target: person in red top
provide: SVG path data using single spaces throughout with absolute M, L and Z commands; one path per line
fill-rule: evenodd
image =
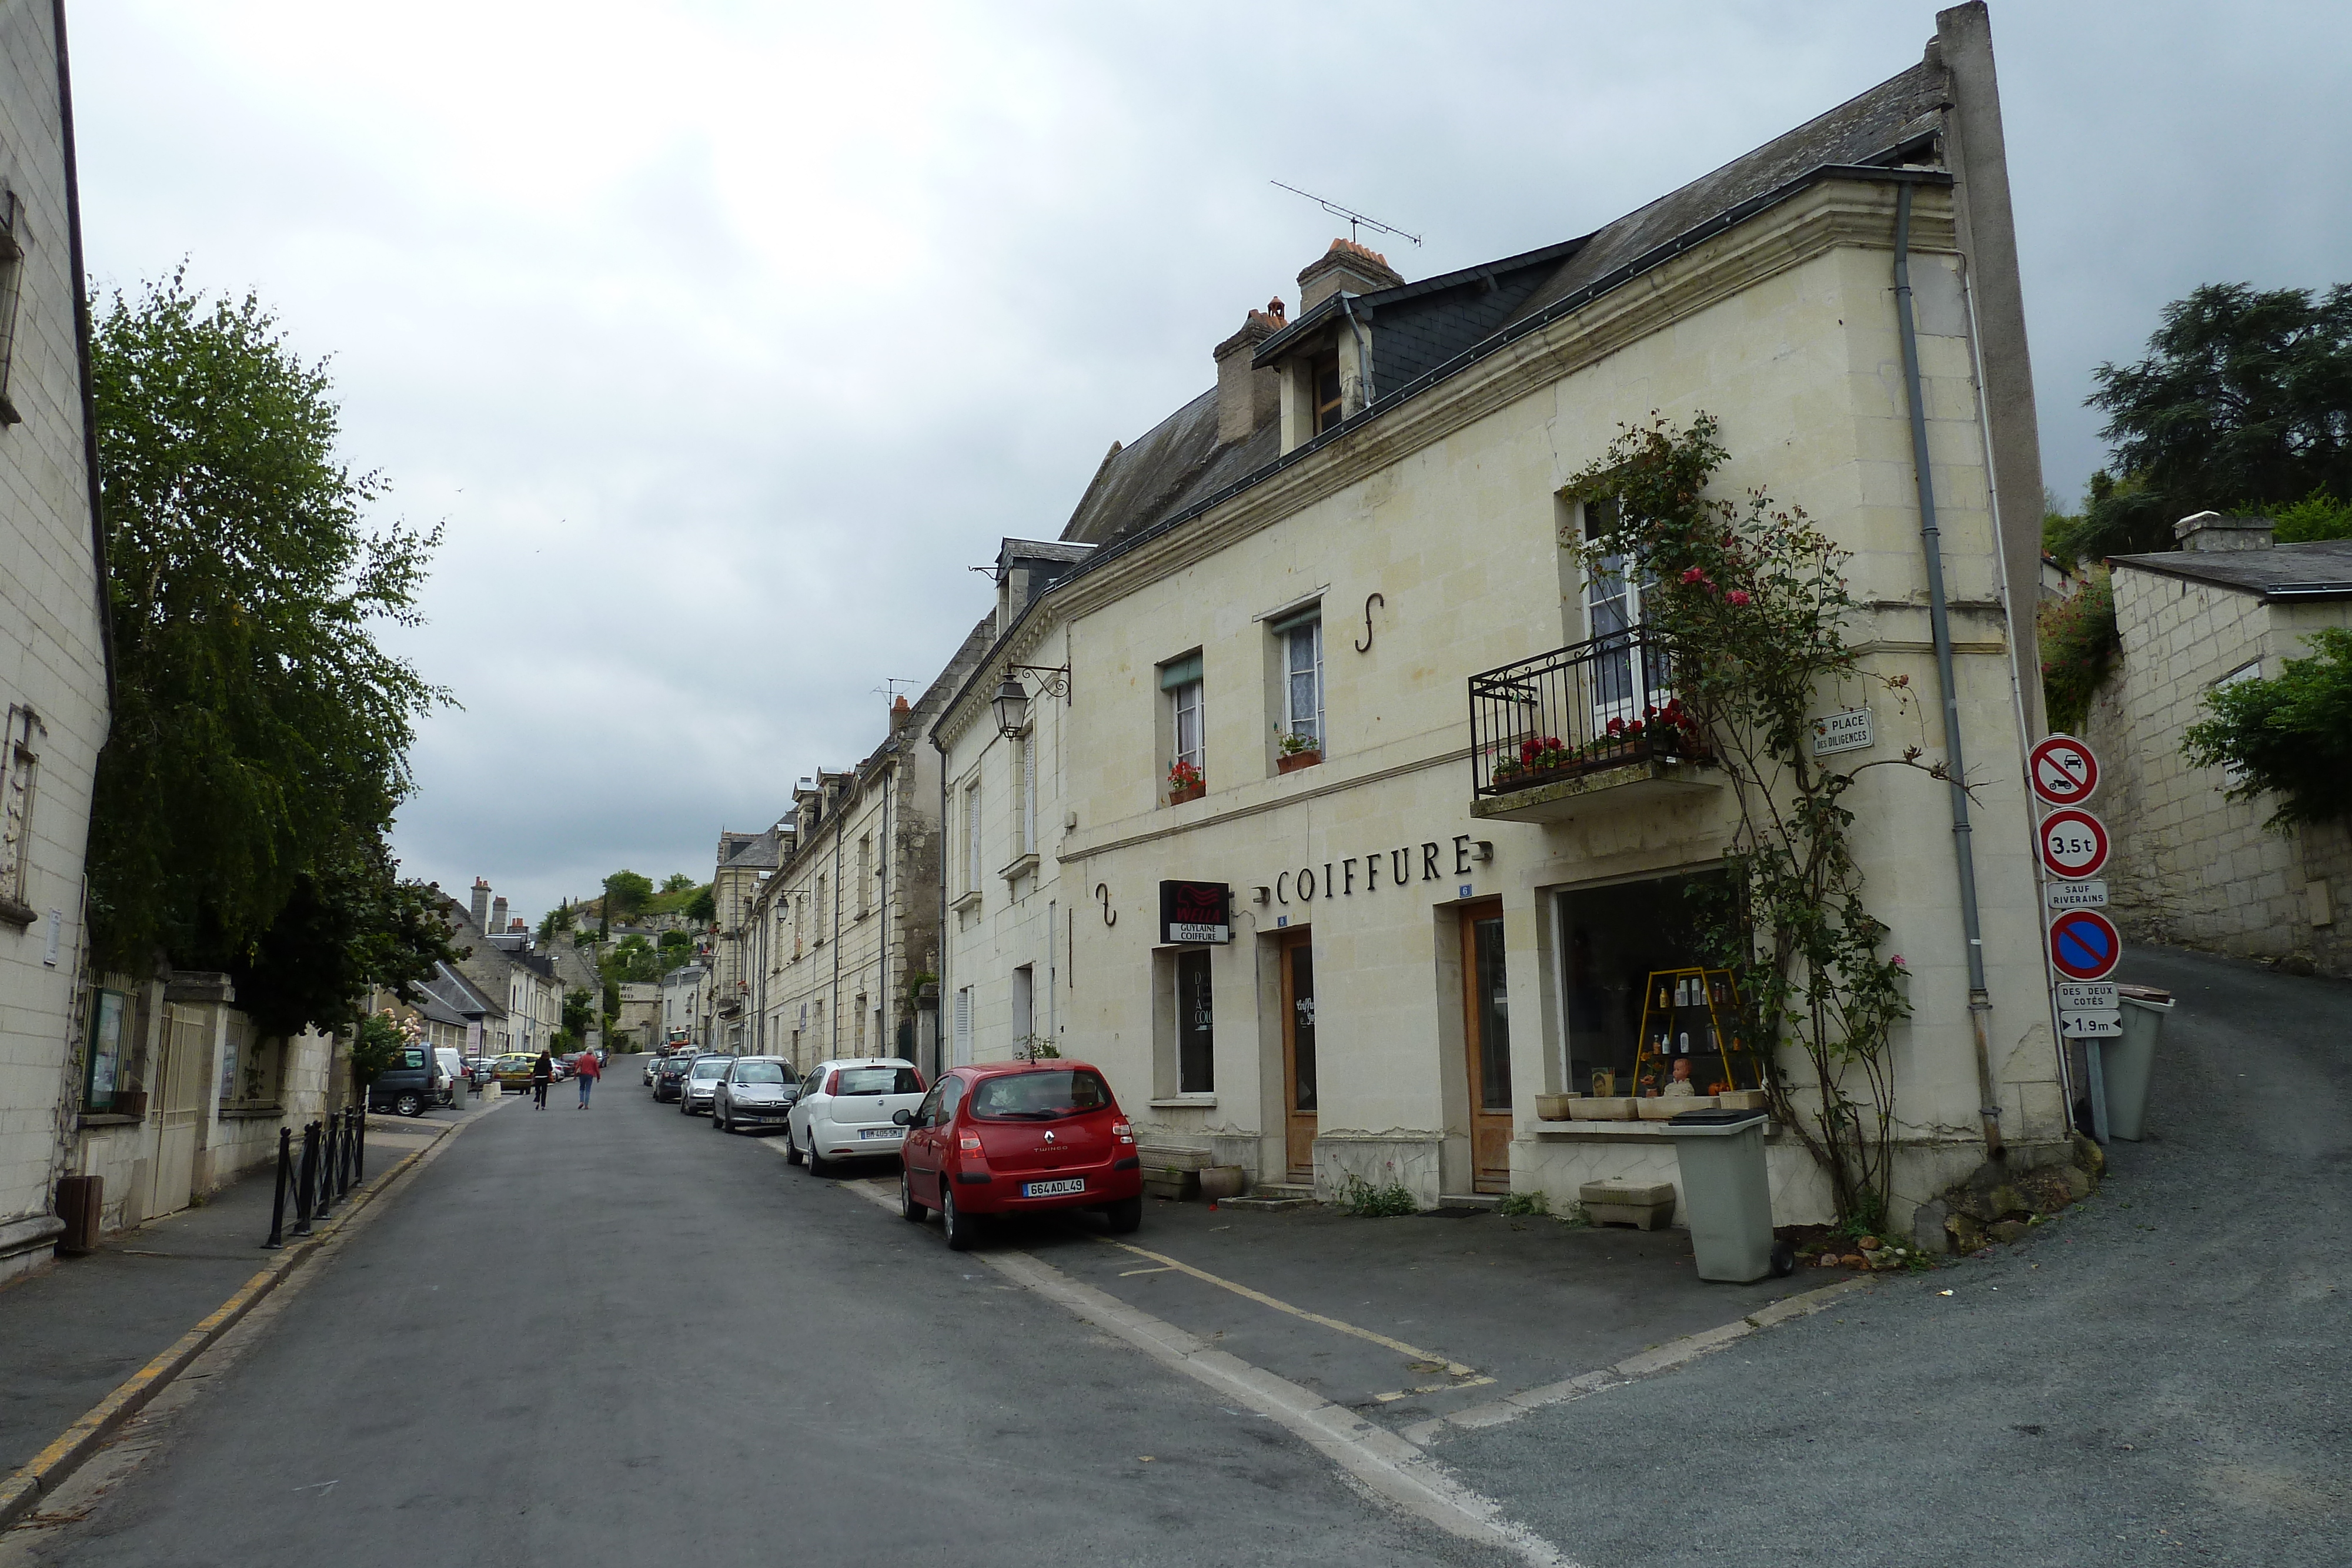
M 589 1108 L 592 1090 L 594 1082 L 601 1073 L 601 1065 L 593 1051 L 583 1051 L 574 1060 L 572 1065 L 579 1086 L 578 1108 L 584 1109 Z

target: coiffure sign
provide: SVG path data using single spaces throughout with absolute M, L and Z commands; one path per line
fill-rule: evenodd
M 1228 944 L 1231 939 L 1231 889 L 1226 883 L 1181 881 L 1161 881 L 1160 890 L 1160 942 L 1165 945 Z

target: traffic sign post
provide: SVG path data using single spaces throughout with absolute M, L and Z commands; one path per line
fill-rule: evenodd
M 2035 746 L 2029 756 L 2029 782 L 2036 797 L 2053 806 L 2073 806 L 2082 804 L 2096 790 L 2101 771 L 2095 755 L 2085 744 L 2070 736 L 2055 733 Z
M 2111 843 L 2105 824 L 2090 812 L 2072 807 L 2052 811 L 2040 825 L 2038 849 L 2042 864 L 2054 876 L 2066 881 L 2079 881 L 2094 877 L 2105 865 Z
M 2096 910 L 2073 910 L 2060 915 L 2052 922 L 2049 934 L 2049 950 L 2053 967 L 2067 980 L 2084 982 L 2104 980 L 2111 974 L 2121 957 L 2120 936 L 2110 920 Z

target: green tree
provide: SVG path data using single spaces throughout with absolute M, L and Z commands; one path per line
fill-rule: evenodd
M 607 919 L 625 922 L 640 914 L 654 896 L 654 887 L 649 878 L 626 869 L 615 873 L 604 879 L 604 913 Z
M 2280 509 L 2314 494 L 2352 497 L 2352 285 L 2337 284 L 2316 296 L 2297 287 L 2259 291 L 2246 284 L 2210 284 L 2166 307 L 2145 359 L 2130 365 L 2101 364 L 2094 373 L 2098 388 L 2086 402 L 2109 415 L 2103 433 L 2113 445 L 2110 471 L 2095 476 L 2086 512 L 2063 540 L 2063 554 L 2081 558 L 2173 548 L 2172 522 L 2196 512 Z
M 351 1061 L 353 1079 L 362 1090 L 395 1062 L 399 1052 L 418 1041 L 388 1010 L 365 1014 L 357 1020 L 352 1032 Z
M 706 884 L 698 889 L 693 898 L 687 903 L 683 911 L 688 919 L 700 925 L 708 925 L 715 922 L 718 915 L 712 888 Z
M 335 455 L 339 415 L 323 364 L 301 361 L 257 298 L 204 300 L 177 274 L 131 300 L 118 293 L 96 321 L 92 356 L 116 683 L 112 727 L 95 777 L 89 880 L 94 945 L 100 964 L 145 970 L 159 948 L 178 964 L 242 972 L 276 1025 L 338 1020 L 364 983 L 407 978 L 440 947 L 416 917 L 426 893 L 399 883 L 382 839 L 411 782 L 405 757 L 415 719 L 449 697 L 375 642 L 377 623 L 416 624 L 416 597 L 440 532 L 364 525 L 362 515 L 387 488 L 378 474 L 352 474 Z M 332 973 L 299 973 L 333 949 Z
M 2282 833 L 2299 825 L 2352 815 L 2352 629 L 2328 628 L 2311 634 L 2311 655 L 2285 661 L 2279 677 L 2240 682 L 2209 692 L 2204 699 L 2210 716 L 2189 727 L 2184 735 L 2183 754 L 2198 766 L 2227 766 L 2240 770 L 2226 793 L 2235 800 L 2274 792 L 2279 801 L 2267 825 Z
M 542 944 L 551 943 L 560 936 L 572 931 L 575 923 L 572 906 L 566 898 L 543 916 L 537 928 L 538 938 Z
M 576 1038 L 583 1038 L 593 1023 L 596 996 L 587 988 L 575 988 L 567 992 L 562 1008 L 562 1027 Z
M 660 891 L 664 894 L 673 894 L 693 888 L 698 884 L 691 876 L 683 873 L 674 873 L 662 883 Z

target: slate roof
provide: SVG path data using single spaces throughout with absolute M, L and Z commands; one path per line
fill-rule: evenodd
M 1243 441 L 1221 445 L 1218 441 L 1218 398 L 1213 385 L 1127 446 L 1115 446 L 1103 462 L 1060 536 L 1066 541 L 1100 545 L 1175 512 L 1271 462 L 1278 455 L 1279 425 L 1271 422 Z
M 781 862 L 781 834 L 774 827 L 756 834 L 749 835 L 740 848 L 722 863 L 727 867 L 757 870 L 774 870 Z
M 2270 602 L 2352 599 L 2352 539 L 2276 545 L 2267 549 L 2206 551 L 2180 550 L 2111 557 L 2110 564 L 2207 583 L 2261 597 Z

